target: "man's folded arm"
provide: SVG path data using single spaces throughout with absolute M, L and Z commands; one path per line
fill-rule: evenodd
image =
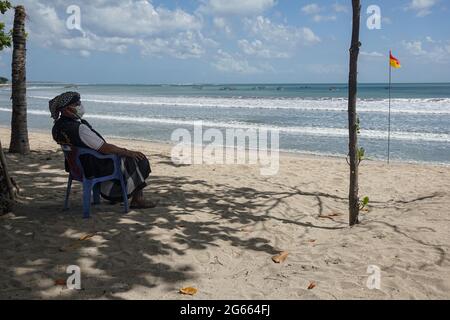
M 80 137 L 84 144 L 90 148 L 99 152 L 103 154 L 115 154 L 121 156 L 128 157 L 139 160 L 142 160 L 146 158 L 144 154 L 137 152 L 131 151 L 106 142 L 104 141 L 90 129 L 90 128 L 83 124 L 81 124 L 79 128 L 79 133 Z
M 121 148 L 112 144 L 111 144 L 104 142 L 102 146 L 98 149 L 98 151 L 104 154 L 116 154 L 122 156 L 128 156 L 128 150 L 123 148 Z
M 128 150 L 124 148 L 121 148 L 115 145 L 104 142 L 102 146 L 98 149 L 98 151 L 104 154 L 116 154 L 120 156 L 129 157 L 139 160 L 147 159 L 146 158 L 146 156 L 140 152 L 136 152 Z

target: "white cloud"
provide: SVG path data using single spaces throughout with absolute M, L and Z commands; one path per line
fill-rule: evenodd
M 404 41 L 403 44 L 410 54 L 417 56 L 424 55 L 428 53 L 422 48 L 422 41 Z
M 270 59 L 271 58 L 288 58 L 289 54 L 285 52 L 274 50 L 270 48 L 265 47 L 261 40 L 255 40 L 251 42 L 245 39 L 243 39 L 238 41 L 239 48 L 247 55 L 253 55 L 258 57 Z
M 281 24 L 272 23 L 270 19 L 260 16 L 259 16 L 254 19 L 245 19 L 245 25 L 253 35 L 275 44 L 283 44 L 293 46 L 301 44 L 307 45 L 311 44 L 315 44 L 321 41 L 319 37 L 309 28 L 298 28 Z
M 313 21 L 318 23 L 321 22 L 332 21 L 336 21 L 337 19 L 336 15 L 328 15 L 318 14 L 321 12 L 325 11 L 325 8 L 321 7 L 317 4 L 316 3 L 312 3 L 312 4 L 305 5 L 301 10 L 304 14 L 312 16 Z M 338 10 L 342 10 L 340 6 L 336 4 L 334 4 L 338 6 L 337 8 Z
M 91 54 L 90 51 L 85 50 L 81 50 L 80 53 L 81 56 L 86 57 L 90 57 Z
M 203 5 L 199 7 L 200 12 L 207 13 L 220 16 L 227 15 L 256 15 L 261 13 L 275 6 L 276 2 L 275 0 L 203 0 Z
M 232 30 L 230 26 L 225 19 L 226 18 L 220 17 L 216 17 L 213 19 L 213 23 L 215 27 L 223 31 L 227 34 L 231 34 L 232 32 Z
M 200 30 L 202 26 L 201 21 L 196 17 L 179 9 L 174 10 L 170 10 L 163 8 L 155 8 L 152 3 L 144 0 L 134 1 L 130 0 L 126 0 L 118 5 L 101 7 L 97 7 L 91 6 L 88 10 L 84 10 L 83 21 L 103 34 L 108 35 L 131 37 L 152 35 L 157 34 L 168 34 L 181 31 L 190 30 Z
M 121 54 L 126 52 L 131 46 L 137 46 L 144 55 L 165 55 L 183 59 L 201 57 L 209 46 L 214 47 L 215 42 L 204 37 L 201 32 L 203 25 L 202 18 L 179 9 L 170 10 L 162 7 L 155 7 L 151 1 L 139 0 L 78 0 L 81 11 L 81 24 L 84 34 L 76 30 L 68 30 L 66 26 L 66 20 L 69 16 L 66 12 L 67 7 L 74 2 L 70 0 L 55 0 L 51 1 L 35 0 L 23 0 L 28 15 L 27 30 L 30 36 L 30 40 L 41 46 L 76 52 L 84 57 L 88 57 L 94 51 L 112 52 Z
M 389 25 L 393 23 L 392 22 L 391 18 L 387 17 L 382 17 L 382 23 L 389 24 Z
M 432 12 L 431 10 L 433 6 L 437 4 L 438 0 L 411 0 L 411 2 L 407 8 L 408 9 L 416 11 L 418 17 L 422 17 L 428 15 Z
M 308 44 L 312 44 L 317 43 L 321 41 L 319 37 L 315 35 L 313 31 L 311 29 L 307 28 L 302 28 L 298 36 L 301 38 L 303 38 Z
M 305 5 L 301 10 L 302 12 L 308 15 L 316 14 L 320 12 L 321 12 L 322 9 L 318 4 L 314 3 L 310 3 L 312 4 Z
M 313 21 L 316 22 L 332 21 L 336 21 L 337 19 L 338 18 L 334 15 L 328 16 L 320 15 L 316 15 L 313 17 Z
M 87 52 L 95 51 L 106 52 L 112 52 L 122 54 L 126 52 L 129 45 L 131 45 L 136 42 L 132 39 L 116 37 L 100 37 L 93 33 L 87 32 L 85 37 L 80 36 L 71 38 L 70 37 L 57 39 L 53 38 L 47 38 L 47 42 L 46 46 L 50 47 L 54 47 L 60 49 L 68 51 L 77 51 L 84 56 L 87 56 Z
M 238 43 L 240 50 L 247 55 L 251 55 L 262 58 L 289 58 L 296 52 L 299 46 L 304 45 L 312 45 L 321 41 L 319 37 L 309 28 L 299 28 L 281 24 L 273 23 L 270 19 L 260 16 L 253 19 L 246 18 L 244 21 L 245 28 L 254 40 L 241 39 Z
M 175 36 L 168 38 L 160 38 L 162 37 L 144 40 L 138 40 L 138 44 L 142 47 L 142 55 L 159 56 L 170 55 L 170 56 L 181 59 L 194 58 L 201 58 L 205 53 L 204 46 L 214 46 L 217 44 L 212 41 L 203 37 L 200 33 L 190 31 L 182 32 Z
M 445 46 L 445 49 L 449 55 L 450 53 L 450 44 L 449 44 Z
M 334 11 L 338 13 L 347 13 L 349 12 L 349 8 L 346 6 L 339 3 L 334 3 L 332 7 L 333 7 Z
M 430 38 L 431 37 L 426 37 L 424 42 L 420 40 L 410 41 L 403 41 L 402 43 L 404 47 L 410 55 L 414 56 L 419 59 L 428 63 L 433 62 L 433 63 L 448 64 L 450 63 L 450 41 L 435 40 Z
M 223 51 L 219 49 L 212 64 L 216 69 L 222 72 L 229 73 L 252 74 L 261 73 L 262 70 L 254 66 L 250 65 L 250 63 L 246 60 Z
M 369 52 L 361 51 L 361 53 L 359 53 L 363 56 L 375 58 L 384 57 L 386 56 L 378 52 L 374 51 L 373 52 Z

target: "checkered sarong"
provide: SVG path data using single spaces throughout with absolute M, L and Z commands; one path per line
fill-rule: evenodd
M 150 164 L 148 160 L 146 159 L 140 161 L 129 158 L 122 158 L 121 165 L 124 176 L 127 186 L 127 191 L 128 197 L 133 196 L 135 192 L 141 190 L 147 186 L 146 180 L 149 176 L 151 172 Z M 113 201 L 122 201 L 122 191 L 120 183 L 118 180 L 114 180 L 101 183 L 101 193 L 102 197 L 108 200 Z

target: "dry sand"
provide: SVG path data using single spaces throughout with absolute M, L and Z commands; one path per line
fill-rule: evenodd
M 160 205 L 157 209 L 133 211 L 124 216 L 121 206 L 104 203 L 92 208 L 92 219 L 82 220 L 80 184 L 75 184 L 70 212 L 63 212 L 62 208 L 67 176 L 63 169 L 63 156 L 47 133 L 32 132 L 30 136 L 33 151 L 30 156 L 7 155 L 11 173 L 21 188 L 21 199 L 15 211 L 0 218 L 0 298 L 62 299 L 319 299 L 450 299 L 450 263 L 449 259 L 450 231 L 450 167 L 396 163 L 389 166 L 383 163 L 368 161 L 361 165 L 361 194 L 370 196 L 371 204 L 360 225 L 349 229 L 346 203 L 348 167 L 344 159 L 291 155 L 281 155 L 280 173 L 272 177 L 262 177 L 257 167 L 245 166 L 176 166 L 170 162 L 170 145 L 136 141 L 116 140 L 111 141 L 128 148 L 144 151 L 150 158 L 153 170 L 146 193 L 149 198 L 160 199 Z M 82 291 L 70 290 L 54 283 L 69 276 L 65 273 L 67 265 L 81 266 Z M 366 287 L 368 265 L 377 265 L 381 270 L 381 289 L 371 290 Z M 188 286 L 197 287 L 198 293 L 193 297 L 180 295 L 178 289 Z M 289 251 L 288 259 L 276 265 L 270 258 L 281 251 Z M 9 141 L 9 130 L 0 129 L 0 137 L 5 147 Z M 83 241 L 77 239 L 90 234 L 94 236 Z M 317 286 L 307 290 L 312 280 Z

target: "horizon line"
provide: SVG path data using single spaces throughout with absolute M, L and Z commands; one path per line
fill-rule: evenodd
M 218 82 L 204 83 L 139 83 L 113 83 L 103 82 L 91 83 L 52 81 L 44 81 L 40 80 L 36 81 L 32 80 L 33 81 L 27 81 L 27 83 L 32 84 L 43 83 L 52 84 L 77 85 L 81 86 L 86 85 L 124 85 L 159 86 L 165 85 L 172 86 L 195 86 L 208 85 L 212 86 L 231 85 L 348 85 L 348 82 L 272 82 L 226 82 L 222 83 Z M 393 84 L 450 84 L 450 81 L 446 82 L 397 82 Z M 358 84 L 381 84 L 388 84 L 388 82 L 358 82 Z M 11 84 L 11 81 L 9 81 L 5 84 Z

